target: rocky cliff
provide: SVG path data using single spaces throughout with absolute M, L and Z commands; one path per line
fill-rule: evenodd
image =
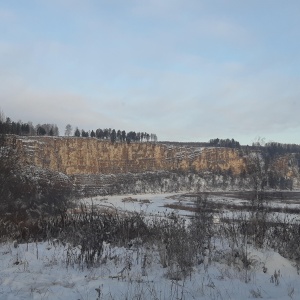
M 185 171 L 192 170 L 197 172 L 202 171 L 228 170 L 235 174 L 239 174 L 245 167 L 245 160 L 238 150 L 226 148 L 204 148 L 182 147 L 174 147 L 151 143 L 114 143 L 102 141 L 92 138 L 58 137 L 18 137 L 16 143 L 27 163 L 52 170 L 62 172 L 68 175 L 87 174 L 107 174 L 140 173 L 150 171 Z
M 79 193 L 87 195 L 123 193 L 167 192 L 215 188 L 224 189 L 251 188 L 251 180 L 254 174 L 247 176 L 247 168 L 251 151 L 226 148 L 199 147 L 154 143 L 113 143 L 92 138 L 60 137 L 12 137 L 24 164 L 67 174 Z M 299 185 L 299 170 L 298 161 L 293 154 L 275 158 L 269 165 L 270 171 L 272 168 L 272 180 L 277 185 L 286 186 Z M 264 177 L 257 173 L 260 168 L 253 170 L 255 176 Z M 260 155 L 258 151 L 255 155 Z

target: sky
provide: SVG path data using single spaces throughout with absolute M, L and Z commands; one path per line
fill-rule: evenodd
M 67 124 L 86 130 L 101 128 L 112 128 L 128 131 L 155 133 L 160 141 L 207 141 L 212 138 L 233 138 L 243 144 L 250 144 L 259 138 L 275 142 L 300 144 L 300 0 L 292 0 L 108 0 L 0 0 L 0 109 L 14 121 L 58 124 L 62 136 Z

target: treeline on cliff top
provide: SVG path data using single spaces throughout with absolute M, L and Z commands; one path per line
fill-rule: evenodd
M 88 137 L 97 138 L 101 140 L 109 140 L 112 142 L 125 142 L 130 143 L 131 141 L 134 142 L 142 142 L 149 141 L 156 142 L 157 140 L 157 135 L 152 133 L 151 134 L 144 132 L 139 132 L 131 131 L 127 133 L 126 132 L 125 130 L 117 130 L 109 128 L 93 130 L 90 132 L 83 130 L 80 131 L 77 127 L 74 133 L 74 136 L 79 137 Z
M 58 126 L 55 124 L 38 124 L 35 126 L 30 122 L 24 123 L 21 121 L 16 122 L 11 120 L 9 117 L 5 117 L 4 113 L 0 110 L 0 134 L 13 134 L 23 136 L 34 136 L 39 135 L 58 136 L 59 134 Z
M 183 145 L 199 147 L 224 147 L 248 150 L 255 149 L 259 149 L 268 153 L 270 157 L 272 157 L 288 153 L 296 153 L 300 154 L 300 145 L 296 144 L 287 144 L 272 142 L 262 144 L 257 142 L 252 144 L 252 146 L 243 146 L 237 141 L 233 139 L 224 139 L 214 138 L 216 139 L 211 139 L 207 142 L 184 143 L 178 142 L 163 142 L 164 144 Z M 76 127 L 74 133 L 71 125 L 67 123 L 65 130 L 65 136 L 86 137 L 94 137 L 103 140 L 109 140 L 113 142 L 141 142 L 148 141 L 157 142 L 157 135 L 152 133 L 140 132 L 131 131 L 127 133 L 123 130 L 117 130 L 109 128 L 93 130 L 91 131 L 80 130 Z M 12 121 L 9 117 L 5 117 L 3 112 L 0 109 L 0 134 L 13 134 L 23 136 L 59 136 L 59 130 L 57 124 L 38 124 L 34 126 L 31 122 L 24 123 L 20 121 L 16 122 Z
M 117 130 L 109 128 L 93 130 L 91 131 L 80 130 L 76 127 L 73 135 L 73 129 L 71 125 L 67 123 L 65 130 L 65 136 L 85 137 L 89 137 L 96 138 L 103 140 L 108 140 L 112 142 L 117 142 L 115 141 L 131 143 L 132 142 L 143 142 L 147 141 L 157 142 L 157 135 L 153 133 L 141 132 L 130 131 L 126 133 L 126 130 Z M 16 122 L 12 121 L 9 117 L 5 117 L 3 112 L 0 110 L 0 134 L 13 134 L 23 136 L 59 136 L 59 130 L 57 124 L 38 124 L 35 126 L 30 122 L 24 123 L 20 121 Z
M 171 145 L 179 147 L 183 146 L 190 147 L 221 147 L 238 149 L 242 149 L 247 153 L 248 151 L 259 150 L 264 152 L 271 157 L 288 153 L 296 153 L 300 154 L 300 145 L 296 144 L 286 144 L 274 142 L 264 143 L 253 142 L 252 145 L 242 145 L 237 141 L 233 139 L 222 139 L 217 138 L 213 139 L 210 139 L 209 142 L 178 142 L 160 141 L 161 144 Z

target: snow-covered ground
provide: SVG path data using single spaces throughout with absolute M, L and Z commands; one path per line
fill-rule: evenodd
M 119 211 L 128 211 L 142 213 L 147 215 L 160 214 L 168 214 L 174 212 L 174 209 L 168 208 L 165 206 L 167 205 L 176 203 L 181 200 L 182 193 L 178 193 L 176 194 L 172 193 L 168 194 L 154 194 L 132 195 L 134 194 L 126 195 L 119 195 L 100 197 L 84 198 L 80 200 L 80 203 L 86 204 L 89 208 L 93 205 L 96 208 L 101 208 L 105 207 L 113 209 L 117 209 Z M 177 210 L 178 214 L 183 215 L 188 215 L 192 213 L 181 210 Z
M 238 264 L 230 266 L 221 262 L 214 262 L 206 269 L 203 264 L 194 267 L 191 277 L 178 281 L 167 279 L 167 271 L 159 263 L 159 257 L 154 250 L 144 248 L 138 249 L 112 248 L 107 247 L 103 255 L 103 262 L 99 267 L 90 269 L 82 269 L 76 266 L 68 266 L 66 262 L 68 251 L 78 251 L 78 249 L 70 248 L 61 245 L 55 246 L 48 242 L 19 245 L 16 249 L 10 242 L 0 246 L 0 300 L 25 299 L 97 299 L 98 293 L 96 289 L 100 289 L 101 295 L 99 299 L 247 299 L 259 298 L 270 299 L 299 299 L 300 295 L 299 284 L 299 276 L 291 262 L 272 251 L 259 251 L 249 248 L 249 257 L 254 261 L 252 269 L 246 274 L 244 270 L 240 270 Z M 146 254 L 147 260 L 147 267 L 143 274 L 142 261 Z M 274 280 L 274 271 L 280 272 L 277 286 Z M 267 271 L 263 273 L 263 266 Z M 249 282 L 245 283 L 247 277 Z
M 206 260 L 202 263 L 193 267 L 190 275 L 181 280 L 171 279 L 169 268 L 163 268 L 161 263 L 158 249 L 151 245 L 138 246 L 129 248 L 115 247 L 105 244 L 100 265 L 89 269 L 74 263 L 71 258 L 81 250 L 68 244 L 48 242 L 20 244 L 15 248 L 12 241 L 0 245 L 0 300 L 23 299 L 80 299 L 84 300 L 109 299 L 173 299 L 254 299 L 258 298 L 269 299 L 300 299 L 300 277 L 293 262 L 286 259 L 270 249 L 257 249 L 248 244 L 247 253 L 248 257 L 251 262 L 251 268 L 246 271 L 238 258 L 229 262 L 226 258 L 231 249 L 219 240 L 215 240 L 215 253 L 219 253 L 219 260 L 216 256 L 212 261 Z M 97 207 L 109 207 L 113 209 L 142 212 L 147 215 L 171 213 L 175 210 L 164 207 L 165 204 L 172 204 L 185 201 L 185 205 L 190 204 L 191 200 L 179 194 L 165 194 L 161 195 L 150 194 L 146 195 L 128 195 L 87 198 L 80 200 L 85 204 Z M 191 213 L 186 211 L 177 211 L 183 216 Z M 230 201 L 241 202 L 241 200 L 231 198 Z
M 101 196 L 89 198 L 83 198 L 78 202 L 85 204 L 89 207 L 93 206 L 96 208 L 106 208 L 115 209 L 119 211 L 131 211 L 142 213 L 148 215 L 163 215 L 175 212 L 181 216 L 190 216 L 194 213 L 183 208 L 193 207 L 194 203 L 194 198 L 185 196 L 185 193 L 167 193 L 165 194 L 148 194 L 136 195 L 132 194 L 128 195 L 117 195 L 101 197 Z M 251 214 L 243 210 L 243 205 L 252 205 L 249 200 L 242 199 L 221 195 L 223 196 L 210 195 L 208 198 L 208 202 L 212 202 L 215 204 L 219 204 L 224 206 L 220 213 L 219 217 L 232 218 L 237 218 L 242 214 L 246 216 Z M 283 212 L 272 212 L 268 214 L 269 218 L 281 220 L 300 221 L 300 216 L 298 212 L 294 213 L 287 213 Z M 284 210 L 285 208 L 294 209 L 300 209 L 300 203 L 288 203 L 288 199 L 287 201 L 274 200 L 267 203 L 267 206 L 271 208 L 280 208 Z M 176 205 L 176 210 L 168 207 L 168 205 L 172 205 Z M 230 207 L 234 205 L 235 207 L 234 212 Z M 183 209 L 181 211 L 180 207 L 181 205 Z

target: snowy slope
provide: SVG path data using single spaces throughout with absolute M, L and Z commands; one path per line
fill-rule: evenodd
M 258 249 L 249 244 L 246 250 L 251 267 L 245 270 L 238 256 L 232 261 L 229 254 L 232 250 L 225 239 L 214 239 L 214 255 L 208 252 L 199 263 L 193 267 L 189 275 L 185 278 L 176 278 L 176 271 L 162 266 L 159 250 L 156 246 L 149 244 L 140 245 L 138 242 L 129 248 L 111 246 L 105 242 L 100 264 L 92 268 L 83 267 L 75 261 L 76 254 L 80 253 L 80 248 L 55 241 L 14 245 L 13 240 L 0 245 L 0 300 L 21 299 L 165 299 L 254 299 L 258 298 L 269 299 L 300 299 L 300 278 L 294 263 L 270 249 Z M 84 203 L 88 204 L 109 206 L 115 209 L 140 211 L 150 216 L 156 213 L 165 214 L 166 209 L 163 205 L 178 201 L 181 196 L 171 194 L 157 195 L 138 195 L 116 196 L 103 198 L 83 199 Z M 186 216 L 186 212 L 178 212 Z

